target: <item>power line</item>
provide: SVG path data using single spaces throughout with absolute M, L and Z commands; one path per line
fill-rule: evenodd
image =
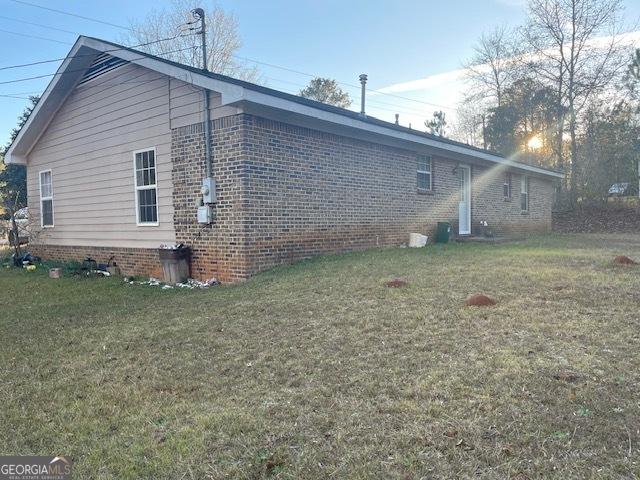
M 135 32 L 133 28 L 127 27 L 120 25 L 73 13 L 36 4 L 22 0 L 11 0 L 12 2 L 46 10 L 83 19 L 100 23 Z M 399 99 L 450 110 L 455 110 L 456 107 L 429 102 L 399 95 L 372 89 L 366 89 L 366 91 Z M 236 55 L 232 55 L 233 57 L 255 63 L 314 78 L 318 76 L 312 74 L 274 64 Z M 353 88 L 360 89 L 360 86 L 346 82 L 338 81 L 339 84 Z M 15 32 L 6 32 L 11 34 L 29 36 Z M 41 38 L 42 39 L 53 41 L 60 43 L 65 43 L 56 40 Z
M 28 21 L 18 19 L 1 15 L 0 14 L 0 19 L 6 19 L 4 20 L 14 21 L 22 24 L 31 25 L 52 30 L 59 31 L 65 33 L 76 35 L 80 35 L 76 32 L 67 30 L 56 27 L 45 25 Z
M 101 20 L 69 12 L 44 6 L 29 2 L 21 0 L 11 0 L 12 2 L 46 10 L 61 14 L 70 16 L 114 27 L 131 31 L 134 29 L 124 26 Z
M 21 0 L 11 0 L 11 1 L 80 18 L 107 24 L 132 31 L 135 31 L 130 28 L 71 13 L 46 7 Z M 246 57 L 235 55 L 231 55 L 236 58 L 247 61 L 313 78 L 318 76 L 311 74 L 294 69 Z M 446 109 L 455 109 L 455 107 L 438 104 L 371 89 L 366 89 L 366 91 L 403 100 Z M 66 58 L 47 60 L 12 66 L 0 67 L 0 71 L 15 68 L 19 68 L 47 63 L 51 63 L 64 60 Z M 0 29 L 7 33 L 45 40 L 68 45 L 68 43 L 43 37 L 33 36 L 17 32 L 13 32 Z M 0 82 L 0 84 L 12 83 L 20 81 L 27 81 L 54 75 L 43 75 L 6 82 Z M 359 91 L 361 87 L 352 83 L 338 81 L 339 84 Z M 178 35 L 175 37 L 169 38 L 143 44 L 132 46 L 127 48 L 135 48 L 172 39 L 182 35 Z M 418 115 L 424 112 L 407 107 L 403 107 L 414 111 L 401 111 L 401 113 Z M 379 101 L 380 104 L 387 105 L 395 108 L 395 110 L 386 109 L 382 107 L 377 107 L 382 110 L 394 111 L 398 109 L 397 105 Z M 45 25 L 35 24 L 38 26 L 55 29 L 55 27 L 49 27 Z M 113 51 L 122 49 L 114 49 Z
M 30 77 L 17 79 L 6 81 L 0 82 L 2 85 L 6 84 L 10 84 L 32 80 L 49 77 L 54 77 L 58 75 L 61 75 L 86 71 L 86 68 L 79 69 L 67 70 L 63 72 L 58 72 L 51 74 L 47 74 Z M 165 52 L 165 54 L 177 53 L 177 52 L 189 50 L 196 47 L 188 47 L 172 51 Z M 143 57 L 134 58 L 128 61 L 141 60 L 149 57 L 145 56 L 141 56 Z
M 71 43 L 45 37 L 38 36 L 26 34 L 21 32 L 17 32 L 1 29 L 0 28 L 0 32 L 2 32 L 15 35 L 24 37 L 53 42 L 69 46 L 72 45 Z
M 96 55 L 94 54 L 78 54 L 76 55 L 68 56 L 55 59 L 45 60 L 22 64 L 0 67 L 0 71 L 9 69 L 20 68 L 55 62 L 62 61 L 68 58 L 76 58 Z M 176 38 L 192 35 L 194 34 L 179 34 L 175 36 L 131 46 L 105 50 L 100 53 L 108 53 L 116 51 L 133 49 L 175 39 Z M 176 53 L 174 52 L 166 52 L 169 53 Z
M 0 94 L 0 97 L 3 98 L 22 99 L 29 99 L 29 97 L 15 95 L 7 94 Z
M 260 61 L 246 57 L 235 55 L 231 55 L 234 57 L 243 60 L 283 70 L 313 78 L 319 77 L 315 75 L 309 73 L 270 63 Z M 457 107 L 448 106 L 402 96 L 380 91 L 381 90 L 366 89 L 366 91 L 410 101 L 446 109 L 454 109 Z M 358 89 L 359 90 L 361 86 L 341 81 L 337 81 L 338 84 Z

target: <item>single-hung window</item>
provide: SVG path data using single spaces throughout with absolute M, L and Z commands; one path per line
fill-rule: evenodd
M 40 196 L 41 218 L 41 227 L 54 227 L 53 197 L 52 173 L 50 169 L 39 173 Z
M 137 225 L 158 225 L 157 190 L 156 160 L 155 149 L 149 149 L 140 151 L 134 152 L 135 184 Z
M 510 172 L 506 172 L 505 174 L 503 188 L 503 195 L 505 199 L 510 199 L 512 196 L 512 176 Z
M 521 178 L 521 192 L 520 196 L 521 200 L 521 209 L 524 213 L 529 210 L 529 178 L 523 175 Z
M 420 190 L 428 191 L 432 190 L 432 159 L 430 156 L 422 155 L 418 155 L 417 160 L 417 188 Z

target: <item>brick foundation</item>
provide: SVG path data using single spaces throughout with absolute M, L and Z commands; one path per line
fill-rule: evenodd
M 163 273 L 157 249 L 121 248 L 78 246 L 36 245 L 30 244 L 27 249 L 33 254 L 47 260 L 60 261 L 83 261 L 88 256 L 100 263 L 107 263 L 112 257 L 119 267 L 123 275 L 138 275 L 147 277 L 162 278 Z

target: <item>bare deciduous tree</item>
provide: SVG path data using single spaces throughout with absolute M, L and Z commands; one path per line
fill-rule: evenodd
M 514 59 L 515 55 L 514 46 L 509 32 L 504 26 L 495 28 L 491 33 L 482 35 L 474 49 L 474 54 L 470 60 L 465 66 L 468 78 L 475 90 L 475 95 L 486 98 L 488 95 L 494 99 L 497 106 L 501 106 L 504 90 L 509 84 L 513 77 L 515 64 Z
M 451 138 L 474 146 L 487 148 L 484 140 L 483 121 L 484 114 L 490 107 L 478 101 L 473 97 L 465 97 L 456 110 L 456 122 L 452 125 Z
M 191 10 L 200 6 L 198 0 L 173 0 L 170 7 L 165 9 L 154 9 L 142 20 L 130 22 L 131 31 L 122 38 L 123 43 L 134 45 L 149 44 L 138 47 L 139 49 L 164 58 L 199 68 L 202 64 L 202 54 L 200 50 L 200 36 L 195 34 L 199 25 L 194 19 Z M 206 19 L 207 57 L 207 66 L 210 71 L 250 81 L 256 81 L 259 77 L 257 69 L 242 62 L 236 55 L 242 44 L 238 32 L 238 22 L 235 16 L 226 12 L 220 7 L 214 4 L 211 8 L 205 8 Z M 170 38 L 169 40 L 158 42 L 158 40 Z
M 603 90 L 626 67 L 620 41 L 622 0 L 529 0 L 529 21 L 524 31 L 526 65 L 553 87 L 557 95 L 558 125 L 556 153 L 559 165 L 563 165 L 562 145 L 565 123 L 565 111 L 568 118 L 567 128 L 570 136 L 570 171 L 571 193 L 574 200 L 577 194 L 577 181 L 580 164 L 577 139 L 580 112 L 592 97 Z

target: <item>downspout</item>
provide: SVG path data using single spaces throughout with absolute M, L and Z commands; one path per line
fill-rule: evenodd
M 203 87 L 204 121 L 205 147 L 206 178 L 211 178 L 213 174 L 212 162 L 211 139 L 210 103 L 209 94 L 207 89 Z

